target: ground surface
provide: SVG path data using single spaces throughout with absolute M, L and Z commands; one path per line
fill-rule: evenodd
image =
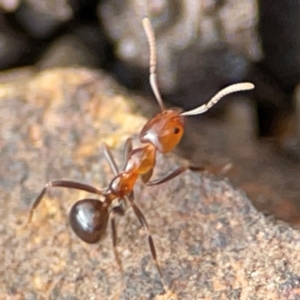
M 1 85 L 0 90 L 0 122 L 1 126 L 0 187 L 1 196 L 0 223 L 0 299 L 131 299 L 166 299 L 158 276 L 151 259 L 145 236 L 132 212 L 128 210 L 125 217 L 118 220 L 119 251 L 124 265 L 124 279 L 123 284 L 112 251 L 110 233 L 99 245 L 91 246 L 80 241 L 69 228 L 67 215 L 69 207 L 77 200 L 86 197 L 84 193 L 62 189 L 52 190 L 38 209 L 31 225 L 25 226 L 30 206 L 45 183 L 51 179 L 72 179 L 95 184 L 100 187 L 107 185 L 112 176 L 101 149 L 104 141 L 114 147 L 119 164 L 121 160 L 121 146 L 127 137 L 138 132 L 145 120 L 137 115 L 132 115 L 133 106 L 121 95 L 125 93 L 103 75 L 84 70 L 66 69 L 47 71 L 32 77 Z M 225 180 L 215 178 L 207 174 L 188 172 L 164 185 L 154 188 L 136 187 L 136 201 L 145 213 L 152 230 L 166 282 L 173 282 L 174 299 L 282 299 L 295 300 L 300 298 L 299 278 L 300 274 L 300 233 L 286 224 L 276 223 L 255 210 L 243 192 L 235 189 Z M 158 174 L 168 170 L 182 162 L 173 156 L 158 160 Z

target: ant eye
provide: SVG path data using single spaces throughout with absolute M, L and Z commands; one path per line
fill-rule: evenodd
M 174 134 L 178 134 L 180 131 L 181 130 L 177 127 L 176 126 L 173 130 Z

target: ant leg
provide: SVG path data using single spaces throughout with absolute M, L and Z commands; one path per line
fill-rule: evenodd
M 119 169 L 115 162 L 113 155 L 110 149 L 107 145 L 104 145 L 104 152 L 106 159 L 108 162 L 115 176 L 119 174 Z M 124 154 L 124 166 L 125 166 L 128 160 L 129 155 L 132 150 L 132 139 L 130 138 L 129 137 L 126 141 L 125 145 Z
M 104 145 L 104 154 L 107 161 L 114 174 L 114 175 L 118 175 L 119 171 L 119 169 L 115 161 L 112 153 L 110 149 L 107 145 Z
M 113 299 L 119 299 L 122 291 L 125 288 L 124 271 L 121 259 L 120 260 L 119 254 L 117 250 L 117 230 L 115 220 L 115 216 L 118 214 L 122 215 L 124 212 L 117 207 L 115 208 L 117 209 L 113 208 L 110 214 L 111 227 L 112 231 L 112 238 L 114 255 L 118 265 L 119 270 L 121 274 L 121 286 L 119 290 L 115 294 L 112 298 Z
M 102 195 L 102 191 L 92 186 L 88 185 L 78 182 L 62 180 L 57 180 L 59 181 L 49 181 L 45 186 L 34 202 L 32 206 L 29 214 L 28 223 L 30 223 L 32 219 L 34 211 L 37 208 L 45 194 L 48 189 L 52 187 L 64 187 L 69 188 L 86 191 L 94 194 L 101 195 Z
M 189 164 L 188 169 L 194 172 L 202 172 L 207 170 L 207 167 L 199 166 L 194 166 L 190 165 Z
M 147 172 L 141 175 L 141 178 L 143 182 L 144 183 L 150 182 L 148 181 L 151 179 L 153 172 L 153 168 L 151 169 Z
M 115 176 L 119 174 L 119 169 L 115 161 L 112 153 L 110 149 L 105 145 L 104 153 L 107 160 Z M 125 163 L 127 162 L 127 158 L 132 149 L 132 139 L 130 138 L 128 138 L 126 142 L 125 149 Z M 133 191 L 129 194 L 131 195 L 125 196 L 125 198 L 128 202 L 129 200 L 134 198 Z
M 129 156 L 133 149 L 133 145 L 132 138 L 127 138 L 125 145 L 124 154 L 123 168 L 124 170 L 129 159 Z M 134 199 L 134 193 L 132 190 L 131 193 L 127 196 L 125 196 L 125 198 L 127 201 L 127 202 L 131 200 L 129 199 Z M 114 163 L 114 160 L 112 156 L 112 160 Z M 116 173 L 115 175 L 117 175 Z M 126 203 L 125 201 L 124 203 Z
M 124 169 L 127 163 L 129 158 L 129 154 L 130 154 L 133 148 L 132 142 L 132 138 L 129 138 L 126 140 L 124 152 L 124 158 L 123 167 Z
M 165 290 L 165 291 L 169 291 L 169 287 L 165 284 L 160 266 L 157 259 L 157 255 L 153 239 L 147 221 L 145 217 L 141 211 L 136 204 L 132 201 L 130 201 L 130 203 L 133 209 L 135 214 L 139 221 L 142 227 L 146 230 L 148 237 L 148 242 L 152 258 L 158 271 L 161 281 Z
M 166 182 L 176 177 L 188 169 L 194 171 L 203 171 L 207 169 L 204 167 L 185 166 L 181 166 L 170 172 L 164 176 L 160 178 L 150 181 L 146 182 L 145 184 L 148 186 L 158 185 Z
M 111 227 L 112 231 L 112 237 L 113 247 L 114 255 L 118 265 L 120 272 L 122 273 L 124 272 L 123 269 L 122 263 L 117 250 L 117 231 L 115 221 L 115 215 L 118 213 L 113 210 L 115 209 L 112 209 L 110 216 Z

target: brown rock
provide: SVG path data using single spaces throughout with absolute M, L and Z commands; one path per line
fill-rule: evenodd
M 256 31 L 257 21 L 257 3 L 253 0 L 244 0 L 240 1 L 228 0 L 219 2 L 190 0 L 178 2 L 172 1 L 150 1 L 146 4 L 134 1 L 122 2 L 111 0 L 100 2 L 98 12 L 99 16 L 108 35 L 115 44 L 116 55 L 123 61 L 135 66 L 148 68 L 149 61 L 145 35 L 141 24 L 143 17 L 148 16 L 151 20 L 155 31 L 159 56 L 158 73 L 161 90 L 164 94 L 174 92 L 174 90 L 184 91 L 184 85 L 181 81 L 188 77 L 192 78 L 198 84 L 213 73 L 215 79 L 202 84 L 201 88 L 205 89 L 208 82 L 212 89 L 216 81 L 220 82 L 219 86 L 224 84 L 224 78 L 228 78 L 226 82 L 233 82 L 244 76 L 236 73 L 245 73 L 247 68 L 247 62 L 243 56 L 256 61 L 261 57 L 261 51 Z M 185 64 L 181 63 L 182 56 L 185 56 Z M 219 73 L 223 73 L 223 82 L 219 77 Z M 197 94 L 205 94 L 200 88 Z M 224 46 L 230 50 L 224 51 Z M 193 81 L 188 83 L 193 87 Z M 213 60 L 217 61 L 216 66 Z
M 1 299 L 106 299 L 166 299 L 157 273 L 151 259 L 144 232 L 139 232 L 139 224 L 129 208 L 124 218 L 118 218 L 119 251 L 124 267 L 124 280 L 123 284 L 114 258 L 109 234 L 99 245 L 91 246 L 80 241 L 68 227 L 67 209 L 77 200 L 85 197 L 84 193 L 62 189 L 54 189 L 48 194 L 36 212 L 32 224 L 24 227 L 30 206 L 45 183 L 51 179 L 70 179 L 94 184 L 100 187 L 106 186 L 112 177 L 101 148 L 104 142 L 113 146 L 118 164 L 122 164 L 122 145 L 128 136 L 136 137 L 145 119 L 133 113 L 134 103 L 121 88 L 103 74 L 81 69 L 53 69 L 31 76 L 21 82 L 7 82 L 0 85 L 1 164 L 0 175 L 1 208 L 0 213 L 0 291 Z M 145 213 L 151 228 L 166 281 L 173 282 L 173 298 L 184 299 L 296 299 L 299 293 L 299 265 L 300 233 L 284 224 L 276 224 L 256 211 L 242 192 L 235 190 L 227 181 L 214 179 L 204 174 L 188 172 L 164 185 L 149 188 L 138 183 L 136 191 L 136 201 Z M 179 159 L 171 155 L 158 159 L 157 174 L 173 168 L 181 163 Z

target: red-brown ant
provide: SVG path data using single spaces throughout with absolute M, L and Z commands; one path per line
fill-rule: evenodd
M 186 116 L 202 114 L 211 108 L 222 98 L 231 93 L 253 89 L 254 85 L 251 83 L 240 83 L 231 85 L 218 92 L 208 103 L 189 111 L 183 113 L 181 109 L 166 109 L 157 86 L 156 71 L 156 47 L 154 34 L 149 19 L 145 18 L 143 24 L 149 44 L 150 52 L 150 83 L 157 101 L 162 111 L 148 121 L 141 130 L 139 140 L 144 145 L 133 150 L 131 138 L 126 141 L 125 156 L 125 166 L 120 172 L 109 149 L 105 146 L 105 156 L 115 176 L 110 183 L 107 188 L 102 190 L 95 187 L 78 182 L 62 180 L 48 182 L 43 189 L 33 204 L 29 217 L 30 222 L 34 212 L 40 203 L 46 192 L 51 187 L 63 187 L 85 191 L 102 197 L 103 201 L 92 198 L 88 198 L 77 201 L 72 207 L 69 214 L 69 220 L 71 227 L 77 236 L 86 243 L 98 243 L 104 235 L 106 231 L 109 219 L 112 230 L 112 237 L 114 253 L 118 264 L 122 271 L 122 265 L 116 250 L 117 242 L 117 233 L 115 223 L 115 214 L 124 215 L 125 211 L 124 204 L 129 204 L 132 208 L 141 225 L 147 232 L 149 245 L 152 257 L 156 266 L 165 290 L 169 290 L 167 286 L 164 282 L 162 272 L 159 265 L 153 240 L 145 217 L 134 201 L 133 190 L 138 176 L 148 186 L 158 185 L 164 183 L 177 176 L 188 169 L 195 169 L 190 166 L 182 166 L 174 170 L 162 177 L 154 180 L 150 180 L 156 163 L 156 153 L 166 153 L 172 151 L 174 147 L 178 144 L 184 132 L 184 117 Z M 195 168 L 202 171 L 205 168 Z

